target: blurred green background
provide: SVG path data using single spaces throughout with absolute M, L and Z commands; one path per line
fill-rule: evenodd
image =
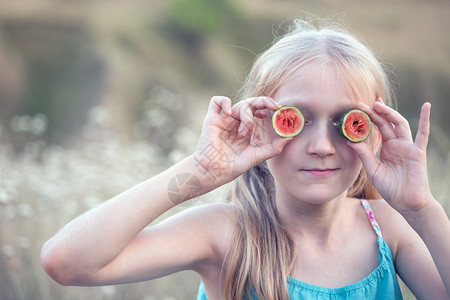
M 209 100 L 213 95 L 226 95 L 234 99 L 256 54 L 267 47 L 276 35 L 282 34 L 294 16 L 302 16 L 307 12 L 322 17 L 331 17 L 357 33 L 395 74 L 399 111 L 406 116 L 415 133 L 421 104 L 429 100 L 432 104 L 432 130 L 428 152 L 431 187 L 434 194 L 449 212 L 450 154 L 449 128 L 450 95 L 450 2 L 445 0 L 352 1 L 348 0 L 295 1 L 253 0 L 240 1 L 234 0 L 107 1 L 93 0 L 19 0 L 0 2 L 0 299 L 194 299 L 199 279 L 196 274 L 187 272 L 144 283 L 94 288 L 62 287 L 50 280 L 40 266 L 39 253 L 41 245 L 62 226 L 81 213 L 142 180 L 163 170 L 194 150 Z M 198 202 L 218 201 L 221 195 L 219 191 L 194 200 Z M 405 288 L 405 299 L 413 298 Z M 175 213 L 191 203 L 167 213 Z

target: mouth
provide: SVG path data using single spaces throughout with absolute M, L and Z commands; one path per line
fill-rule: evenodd
M 316 168 L 312 169 L 303 169 L 302 171 L 313 176 L 318 177 L 325 177 L 331 175 L 337 171 L 339 169 L 337 168 L 327 168 L 323 169 Z

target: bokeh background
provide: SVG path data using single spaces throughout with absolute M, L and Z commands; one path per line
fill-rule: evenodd
M 194 299 L 199 280 L 195 273 L 186 272 L 149 282 L 105 287 L 61 287 L 50 279 L 39 265 L 39 251 L 45 241 L 71 219 L 116 194 L 165 169 L 194 150 L 209 100 L 213 95 L 226 95 L 234 99 L 256 54 L 269 46 L 274 37 L 283 33 L 293 17 L 304 16 L 306 12 L 322 17 L 330 17 L 358 34 L 394 73 L 399 111 L 407 117 L 415 133 L 420 107 L 425 100 L 432 102 L 432 125 L 429 149 L 429 169 L 432 191 L 449 213 L 450 154 L 449 126 L 450 94 L 450 2 L 446 0 L 353 1 L 349 0 L 244 0 L 169 0 L 165 1 L 149 0 L 110 1 L 94 0 L 17 0 L 0 2 L 0 299 Z M 212 193 L 168 213 L 174 213 L 196 203 L 220 200 L 220 193 Z M 406 288 L 405 299 L 414 299 Z

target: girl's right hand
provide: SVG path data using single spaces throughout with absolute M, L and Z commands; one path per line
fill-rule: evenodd
M 252 167 L 280 153 L 284 147 L 291 139 L 278 137 L 270 141 L 255 140 L 255 136 L 262 136 L 264 128 L 255 118 L 263 119 L 270 116 L 267 110 L 274 111 L 282 106 L 269 97 L 259 97 L 243 100 L 232 106 L 229 98 L 221 96 L 215 96 L 211 100 L 206 117 L 204 121 L 199 143 L 194 156 L 199 176 L 204 187 L 214 188 L 224 184 L 234 179 Z

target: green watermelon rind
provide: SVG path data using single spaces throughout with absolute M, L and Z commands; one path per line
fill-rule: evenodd
M 297 135 L 302 131 L 305 124 L 305 120 L 303 115 L 299 109 L 297 107 L 293 106 L 283 106 L 278 109 L 275 112 L 272 118 L 272 125 L 275 131 L 278 135 L 282 137 L 287 138 L 293 137 Z M 284 134 L 277 129 L 276 122 L 276 117 L 279 112 L 286 109 L 293 109 L 298 113 L 302 120 L 302 124 L 300 128 L 295 133 L 291 134 Z
M 371 132 L 372 128 L 372 123 L 370 118 L 367 113 L 361 110 L 357 109 L 353 109 L 342 115 L 340 119 L 338 127 L 339 133 L 350 141 L 355 143 L 365 141 L 363 140 L 367 139 Z M 369 123 L 369 128 L 367 134 L 361 138 L 357 139 L 356 139 L 349 137 L 347 133 L 345 132 L 344 127 L 345 121 L 349 115 L 350 115 L 355 112 L 363 114 Z

